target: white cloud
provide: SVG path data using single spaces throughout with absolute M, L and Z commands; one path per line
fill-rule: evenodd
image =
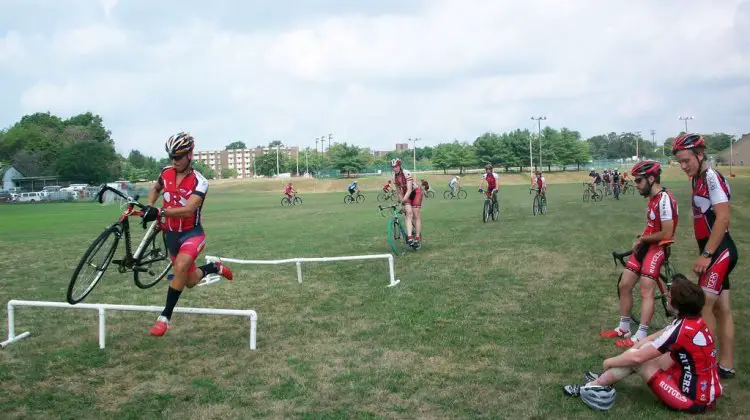
M 35 80 L 27 81 L 15 115 L 0 115 L 9 124 L 26 112 L 47 111 L 69 114 L 90 110 L 102 114 L 121 147 L 133 147 L 160 155 L 161 141 L 174 131 L 187 128 L 197 134 L 202 147 L 219 148 L 235 139 L 258 145 L 276 138 L 291 144 L 312 145 L 314 138 L 333 131 L 337 139 L 385 150 L 407 137 L 421 136 L 429 144 L 457 138 L 471 140 L 483 131 L 533 127 L 530 116 L 545 113 L 551 126 L 567 126 L 589 136 L 603 130 L 657 130 L 666 137 L 681 127 L 675 117 L 682 112 L 697 114 L 693 126 L 708 131 L 737 131 L 740 114 L 750 112 L 746 99 L 722 90 L 721 83 L 734 84 L 733 92 L 744 91 L 750 79 L 750 47 L 744 22 L 750 19 L 750 5 L 736 1 L 636 1 L 619 4 L 589 0 L 562 2 L 553 1 L 445 0 L 425 2 L 423 10 L 374 14 L 346 12 L 314 15 L 260 28 L 225 25 L 221 18 L 201 18 L 201 3 L 174 11 L 180 16 L 154 15 L 160 26 L 146 30 L 127 20 L 126 3 L 102 0 L 99 5 L 105 16 L 57 29 L 53 34 L 11 33 L 0 39 L 0 64 L 21 57 L 43 66 L 33 65 Z M 42 37 L 30 58 L 24 41 Z M 694 101 L 685 99 L 692 90 Z M 141 13 L 150 12 L 146 3 Z

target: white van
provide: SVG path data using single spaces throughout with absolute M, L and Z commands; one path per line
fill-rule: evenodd
M 14 201 L 19 202 L 40 202 L 46 200 L 45 193 L 41 192 L 25 192 L 23 193 L 19 193 L 16 197 Z

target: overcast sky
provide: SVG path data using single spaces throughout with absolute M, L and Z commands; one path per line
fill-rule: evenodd
M 288 0 L 0 0 L 0 127 L 8 127 L 28 113 L 49 111 L 65 118 L 88 110 L 102 116 L 122 154 L 136 148 L 153 156 L 163 156 L 163 142 L 172 132 L 191 130 L 201 150 L 218 149 L 237 139 L 251 146 L 278 139 L 289 145 L 314 146 L 314 138 L 332 132 L 335 140 L 386 151 L 410 137 L 421 137 L 425 146 L 456 139 L 471 141 L 484 132 L 537 127 L 531 116 L 546 115 L 549 126 L 574 128 L 586 136 L 612 131 L 657 130 L 657 140 L 674 135 L 684 127 L 679 115 L 694 115 L 690 131 L 750 132 L 750 0 L 634 0 L 623 2 L 592 0 Z

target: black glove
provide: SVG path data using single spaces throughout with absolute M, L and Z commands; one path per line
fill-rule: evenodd
M 149 222 L 156 220 L 160 216 L 162 212 L 161 210 L 155 207 L 150 206 L 146 206 L 143 210 L 142 221 L 144 225 Z

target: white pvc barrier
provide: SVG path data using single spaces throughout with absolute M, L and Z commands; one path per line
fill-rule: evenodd
M 345 256 L 331 257 L 296 258 L 277 260 L 243 260 L 223 257 L 209 256 L 204 257 L 208 263 L 221 261 L 222 262 L 242 264 L 269 265 L 274 265 L 291 263 L 295 263 L 297 267 L 297 277 L 298 283 L 302 283 L 302 270 L 301 266 L 303 262 L 325 262 L 378 259 L 387 259 L 389 267 L 389 283 L 387 287 L 392 287 L 400 283 L 400 280 L 395 278 L 394 261 L 393 255 L 389 254 L 375 254 L 373 255 Z M 203 286 L 221 281 L 221 276 L 214 274 L 205 277 L 197 286 Z
M 48 307 L 72 309 L 82 309 L 99 310 L 99 349 L 105 349 L 105 310 L 161 312 L 164 307 L 150 306 L 105 304 L 91 304 L 81 303 L 74 305 L 64 302 L 10 300 L 7 305 L 8 309 L 8 339 L 0 344 L 0 348 L 5 348 L 10 344 L 23 339 L 31 334 L 27 331 L 15 336 L 15 315 L 14 308 L 22 306 L 33 307 Z M 247 317 L 250 322 L 250 332 L 249 345 L 251 350 L 256 350 L 257 315 L 254 310 L 219 309 L 207 308 L 175 307 L 173 312 L 182 313 L 239 316 Z

